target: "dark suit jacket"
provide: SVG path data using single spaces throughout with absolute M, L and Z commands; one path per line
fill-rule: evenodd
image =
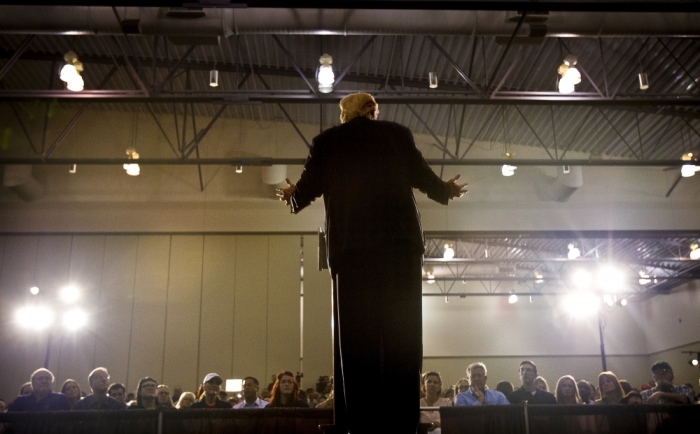
M 297 213 L 323 194 L 326 214 L 326 233 L 329 259 L 348 250 L 365 249 L 380 249 L 384 246 L 406 243 L 420 253 L 425 250 L 419 215 L 412 190 L 416 187 L 438 203 L 447 204 L 449 197 L 449 185 L 438 177 L 430 168 L 415 145 L 412 134 L 408 128 L 393 122 L 357 118 L 343 124 L 329 129 L 314 138 L 303 172 L 290 201 L 292 212 Z

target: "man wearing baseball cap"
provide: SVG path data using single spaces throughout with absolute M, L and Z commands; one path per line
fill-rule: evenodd
M 648 404 L 691 404 L 695 403 L 694 395 L 689 387 L 685 386 L 673 386 L 674 375 L 671 367 L 666 361 L 658 361 L 652 365 L 651 369 L 656 386 L 651 389 L 642 391 L 641 394 L 643 401 Z
M 192 404 L 190 408 L 209 409 L 231 409 L 231 403 L 218 399 L 219 392 L 223 381 L 222 377 L 215 373 L 208 373 L 205 377 L 201 387 L 202 391 L 198 401 Z

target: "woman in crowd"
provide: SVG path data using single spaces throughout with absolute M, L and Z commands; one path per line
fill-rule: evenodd
M 175 407 L 178 409 L 189 408 L 196 400 L 195 394 L 192 392 L 185 392 L 181 394 L 179 399 Z
M 420 399 L 420 407 L 442 407 L 453 406 L 453 402 L 448 398 L 440 397 L 442 390 L 442 380 L 439 373 L 431 371 L 423 375 L 422 387 L 425 393 L 425 397 Z M 440 415 L 439 411 L 420 411 L 420 423 L 430 423 L 429 433 L 440 434 L 441 430 Z
M 534 380 L 537 389 L 547 392 L 549 391 L 548 388 L 548 384 L 544 377 L 539 376 Z
M 598 385 L 600 392 L 601 399 L 594 402 L 597 404 L 619 404 L 624 396 L 623 390 L 616 375 L 610 371 L 605 371 L 600 374 L 598 380 Z
M 173 404 L 170 391 L 168 386 L 164 385 L 159 385 L 157 388 L 156 406 L 159 408 L 175 409 L 175 405 Z
M 277 376 L 271 394 L 270 404 L 264 408 L 285 407 L 310 407 L 307 402 L 300 398 L 300 390 L 299 385 L 291 371 L 282 371 Z
M 70 403 L 70 408 L 73 409 L 74 405 L 82 398 L 81 394 L 81 390 L 79 385 L 74 379 L 68 379 L 63 383 L 61 391 L 68 399 Z
M 139 381 L 137 391 L 136 401 L 131 403 L 128 407 L 128 409 L 155 409 L 157 406 L 156 402 L 157 398 L 157 390 L 158 384 L 156 380 L 150 377 L 144 377 Z
M 575 379 L 570 375 L 563 376 L 557 381 L 555 395 L 558 404 L 563 404 L 572 405 L 581 404 L 582 402 Z
M 453 399 L 453 403 L 456 396 L 460 393 L 461 393 L 465 392 L 469 390 L 469 380 L 466 378 L 460 378 L 462 379 L 458 380 L 454 387 L 455 389 L 455 396 Z

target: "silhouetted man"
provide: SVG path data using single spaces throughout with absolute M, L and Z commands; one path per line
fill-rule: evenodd
M 523 385 L 518 389 L 506 396 L 510 403 L 517 404 L 527 401 L 531 404 L 557 404 L 557 401 L 553 394 L 536 387 L 535 380 L 538 377 L 536 365 L 530 361 L 522 361 L 519 366 L 519 375 Z
M 278 190 L 278 196 L 290 206 L 296 214 L 323 195 L 326 217 L 325 227 L 328 260 L 333 281 L 335 420 L 337 432 L 376 433 L 412 434 L 416 432 L 419 416 L 419 388 L 422 357 L 422 258 L 424 242 L 413 191 L 415 187 L 440 204 L 466 193 L 465 185 L 456 184 L 457 176 L 445 182 L 432 171 L 417 148 L 410 130 L 398 123 L 377 120 L 378 106 L 373 97 L 365 93 L 347 95 L 340 103 L 340 126 L 330 128 L 314 138 L 300 179 L 296 185 L 287 180 L 288 187 Z M 393 386 L 392 398 L 382 403 L 382 417 L 370 421 L 367 411 L 367 378 L 378 384 Z

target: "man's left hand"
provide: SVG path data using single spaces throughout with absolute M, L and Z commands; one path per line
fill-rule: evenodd
M 467 183 L 461 184 L 457 184 L 457 180 L 462 176 L 458 174 L 458 175 L 447 181 L 450 189 L 449 195 L 449 199 L 453 199 L 462 196 L 469 191 L 466 187 L 468 185 Z
M 286 181 L 288 187 L 282 188 L 277 188 L 276 193 L 277 197 L 279 197 L 281 201 L 284 201 L 286 205 L 290 205 L 290 199 L 296 188 L 296 185 L 294 184 L 287 178 Z

